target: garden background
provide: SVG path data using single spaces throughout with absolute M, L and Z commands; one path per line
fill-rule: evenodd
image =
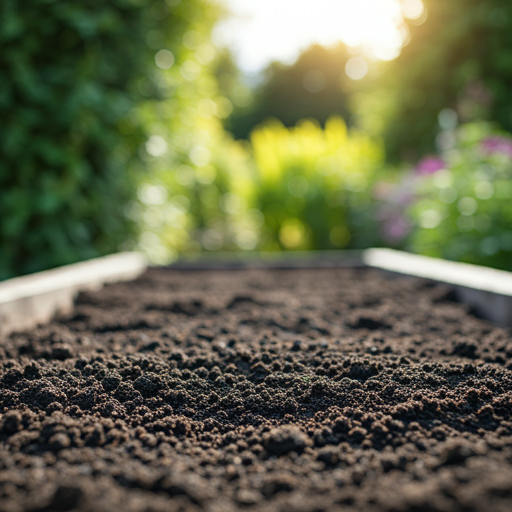
M 169 263 L 182 255 L 195 258 L 206 252 L 348 249 L 387 246 L 440 257 L 512 270 L 512 4 L 503 0 L 396 0 L 399 10 L 395 20 L 401 39 L 398 54 L 377 57 L 362 45 L 352 46 L 340 41 L 328 46 L 313 45 L 304 49 L 293 63 L 273 62 L 255 78 L 241 70 L 232 51 L 215 41 L 216 28 L 230 15 L 227 4 L 207 0 L 3 0 L 0 11 L 0 280 L 123 250 L 143 250 L 155 264 Z

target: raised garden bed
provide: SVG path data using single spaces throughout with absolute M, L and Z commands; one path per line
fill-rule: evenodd
M 237 264 L 238 270 L 175 268 L 149 270 L 134 281 L 108 285 L 100 291 L 86 291 L 78 297 L 74 309 L 30 330 L 3 335 L 0 339 L 0 511 L 88 510 L 165 511 L 171 510 L 336 511 L 510 511 L 512 504 L 512 342 L 509 332 L 471 314 L 472 306 L 455 301 L 454 286 L 416 278 L 389 278 L 377 270 L 363 267 L 361 261 L 376 265 L 376 252 L 361 256 L 353 268 L 330 268 L 334 264 L 308 265 L 315 268 L 282 268 L 290 265 Z M 403 261 L 399 269 L 387 264 L 388 271 L 406 271 Z

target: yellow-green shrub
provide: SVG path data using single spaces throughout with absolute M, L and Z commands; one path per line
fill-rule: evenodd
M 342 118 L 332 117 L 323 129 L 312 121 L 304 120 L 293 128 L 286 128 L 276 120 L 256 129 L 252 134 L 250 143 L 234 141 L 222 128 L 218 118 L 203 119 L 199 117 L 190 125 L 195 128 L 180 145 L 172 145 L 170 138 L 168 151 L 161 155 L 150 157 L 148 162 L 152 172 L 141 186 L 139 195 L 144 208 L 137 213 L 143 227 L 142 245 L 154 261 L 164 263 L 182 253 L 196 253 L 201 251 L 264 250 L 312 250 L 367 247 L 381 243 L 375 215 L 376 202 L 371 196 L 377 172 L 382 170 L 384 154 L 382 145 L 361 132 L 348 131 Z M 203 158 L 197 158 L 196 151 L 201 151 Z M 212 98 L 216 99 L 216 91 L 212 91 Z
M 341 118 L 333 117 L 328 120 L 324 129 L 311 120 L 303 120 L 294 128 L 285 128 L 279 121 L 272 121 L 254 131 L 251 136 L 252 152 L 254 156 L 255 174 L 253 183 L 246 198 L 247 202 L 264 215 L 259 247 L 268 250 L 291 249 L 311 250 L 341 248 L 359 248 L 378 244 L 379 238 L 375 218 L 371 191 L 376 172 L 382 168 L 384 156 L 382 144 L 360 132 L 349 131 Z

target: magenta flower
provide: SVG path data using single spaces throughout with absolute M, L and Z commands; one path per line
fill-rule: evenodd
M 499 154 L 503 154 L 511 158 L 512 158 L 512 139 L 504 136 L 492 136 L 482 140 L 481 145 L 483 150 L 490 155 Z
M 384 239 L 389 243 L 393 244 L 399 242 L 405 238 L 411 231 L 412 227 L 410 223 L 406 217 L 400 214 L 386 220 L 381 225 L 381 233 Z
M 445 163 L 440 157 L 434 156 L 427 156 L 420 161 L 417 165 L 415 170 L 417 175 L 428 175 L 433 174 L 442 169 L 446 167 Z
M 387 242 L 391 244 L 396 244 L 405 238 L 412 231 L 412 226 L 410 222 L 403 212 L 396 208 L 396 205 L 389 204 L 385 204 L 377 211 L 376 218 L 380 225 L 380 230 L 382 238 Z

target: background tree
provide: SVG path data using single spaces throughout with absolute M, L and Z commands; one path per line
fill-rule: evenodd
M 491 0 L 485 3 L 474 0 L 425 0 L 427 20 L 409 21 L 410 42 L 396 59 L 380 66 L 380 71 L 362 94 L 357 95 L 352 102 L 359 125 L 370 132 L 381 131 L 384 137 L 388 158 L 394 161 L 415 159 L 424 154 L 435 150 L 439 124 L 439 115 L 442 110 L 449 108 L 457 114 L 460 121 L 468 121 L 476 119 L 488 119 L 498 123 L 507 130 L 512 131 L 512 23 L 512 4 L 504 0 Z M 450 128 L 450 111 L 440 122 Z
M 328 49 L 318 45 L 313 46 L 303 52 L 294 64 L 287 66 L 277 62 L 272 63 L 266 70 L 263 83 L 256 88 L 253 101 L 244 106 L 236 108 L 226 123 L 226 127 L 238 138 L 247 138 L 252 128 L 270 117 L 279 119 L 287 128 L 293 126 L 300 120 L 306 118 L 316 119 L 322 126 L 331 115 L 338 114 L 346 120 L 349 118 L 349 111 L 346 90 L 347 81 L 345 71 L 345 66 L 350 57 L 344 44 Z

